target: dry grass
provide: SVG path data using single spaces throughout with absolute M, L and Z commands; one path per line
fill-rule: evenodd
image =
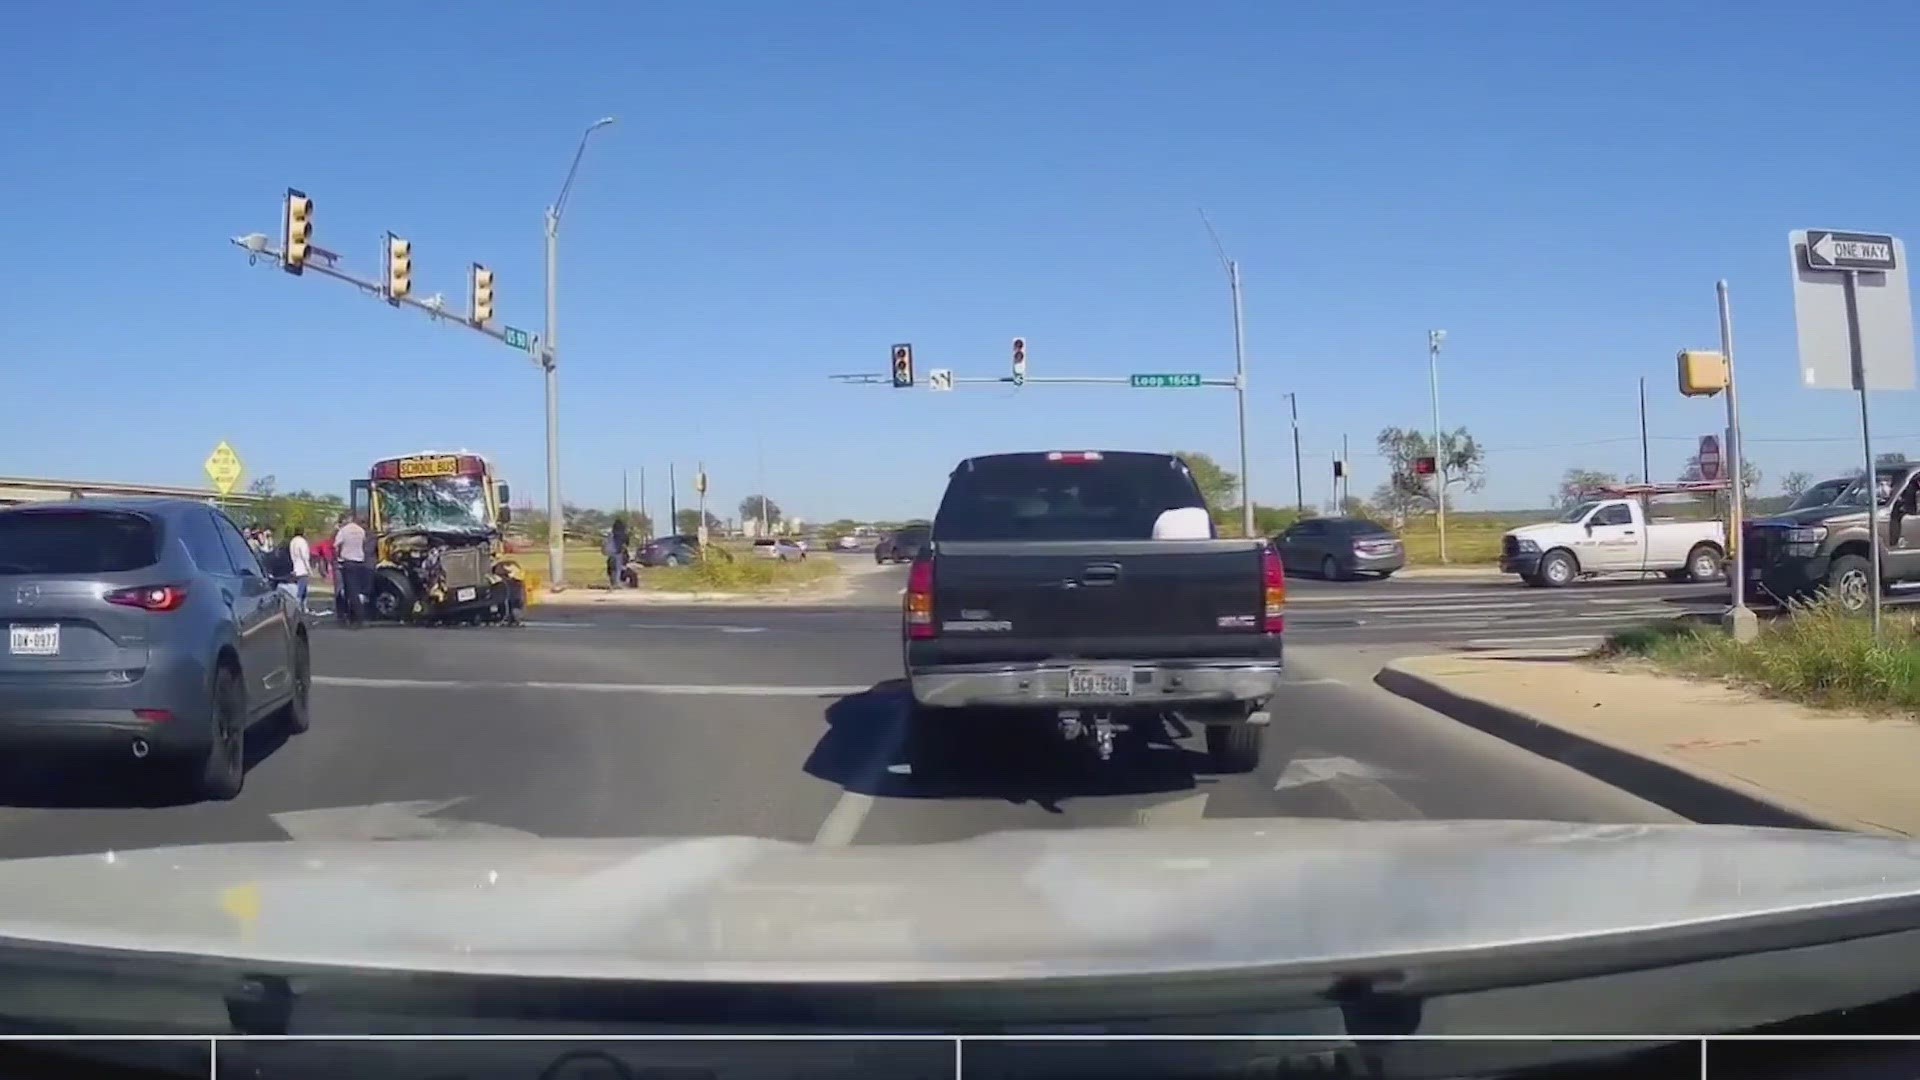
M 1614 634 L 1601 655 L 1643 657 L 1662 669 L 1678 673 L 1725 678 L 1778 697 L 1815 705 L 1877 711 L 1920 712 L 1920 627 L 1911 613 L 1887 612 L 1882 639 L 1875 641 L 1868 618 L 1848 614 L 1830 601 L 1794 605 L 1789 617 L 1764 624 L 1757 641 L 1739 644 L 1717 628 L 1664 623 Z

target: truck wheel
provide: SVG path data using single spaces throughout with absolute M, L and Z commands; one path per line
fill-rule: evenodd
M 382 568 L 375 572 L 371 590 L 370 604 L 372 617 L 379 621 L 404 621 L 411 615 L 414 601 L 412 586 L 404 574 L 392 568 Z
M 1703 544 L 1697 546 L 1689 553 L 1686 568 L 1686 578 L 1693 583 L 1705 583 L 1717 578 L 1721 572 L 1721 557 L 1719 552 L 1709 545 Z
M 1857 613 L 1866 609 L 1871 601 L 1871 569 L 1867 559 L 1857 555 L 1845 555 L 1834 559 L 1829 571 L 1824 592 L 1837 600 L 1843 609 L 1851 613 Z
M 1557 550 L 1547 553 L 1542 559 L 1537 573 L 1542 585 L 1552 588 L 1564 587 L 1572 582 L 1577 576 L 1577 567 L 1571 555 L 1564 551 Z
M 1221 773 L 1248 773 L 1258 768 L 1264 747 L 1265 726 L 1248 724 L 1216 724 L 1205 727 L 1206 745 L 1214 770 Z

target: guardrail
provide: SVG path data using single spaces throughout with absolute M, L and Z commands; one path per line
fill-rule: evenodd
M 250 494 L 237 494 L 222 496 L 208 489 L 166 485 L 133 484 L 116 482 L 56 478 L 0 476 L 0 503 L 53 501 L 90 496 L 143 496 L 187 498 L 224 501 L 239 504 L 250 504 L 260 502 L 262 497 Z

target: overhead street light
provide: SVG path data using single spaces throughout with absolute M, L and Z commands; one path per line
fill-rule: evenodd
M 544 373 L 549 544 L 549 581 L 553 588 L 565 585 L 564 554 L 564 516 L 561 491 L 558 440 L 557 371 L 557 240 L 560 221 L 588 141 L 595 132 L 614 123 L 616 118 L 609 116 L 596 121 L 583 132 L 559 193 L 545 213 L 545 326 L 541 363 Z

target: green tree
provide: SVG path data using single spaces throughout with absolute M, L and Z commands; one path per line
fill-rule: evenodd
M 1566 470 L 1556 493 L 1556 507 L 1565 511 L 1591 498 L 1598 489 L 1615 486 L 1620 482 L 1614 473 L 1572 466 Z
M 738 506 L 742 523 L 749 521 L 761 521 L 764 508 L 764 519 L 770 526 L 785 520 L 778 504 L 763 494 L 754 494 L 743 498 Z
M 1439 454 L 1435 454 L 1433 437 L 1419 430 L 1387 427 L 1376 437 L 1376 446 L 1388 465 L 1389 480 L 1376 491 L 1375 501 L 1382 509 L 1400 516 L 1416 511 L 1434 509 L 1436 487 L 1433 477 L 1420 475 L 1415 470 L 1415 463 L 1419 458 L 1435 456 L 1440 476 L 1450 496 L 1455 490 L 1478 491 L 1485 485 L 1485 451 L 1464 427 L 1441 433 Z
M 1787 496 L 1789 501 L 1799 498 L 1811 485 L 1814 479 L 1810 473 L 1800 470 L 1793 470 L 1784 475 L 1780 481 L 1783 494 Z
M 695 508 L 681 508 L 675 515 L 676 533 L 683 535 L 692 535 L 697 533 L 700 523 L 700 511 Z M 710 532 L 719 530 L 723 524 L 718 517 L 710 512 L 706 515 L 707 525 Z
M 1173 451 L 1174 455 L 1186 464 L 1216 521 L 1223 521 L 1230 517 L 1236 524 L 1239 520 L 1239 492 L 1237 475 L 1227 470 L 1207 454 L 1195 451 Z

